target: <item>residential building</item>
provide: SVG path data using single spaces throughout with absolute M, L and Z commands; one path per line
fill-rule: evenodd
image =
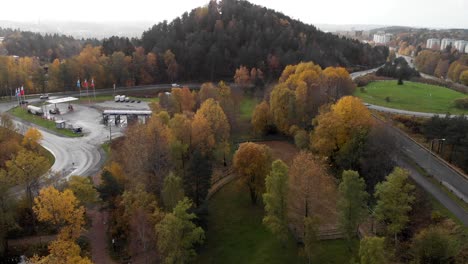
M 468 44 L 468 41 L 462 40 L 458 40 L 454 42 L 454 47 L 460 52 L 465 52 L 465 48 Z
M 466 45 L 465 48 L 465 53 L 467 53 L 468 55 L 468 45 Z
M 426 48 L 431 49 L 438 49 L 440 48 L 440 44 L 441 44 L 439 39 L 433 38 L 429 39 L 428 39 L 426 43 Z
M 373 39 L 376 44 L 386 44 L 391 41 L 392 35 L 393 34 L 387 33 L 376 33 L 378 34 L 374 34 Z
M 440 50 L 445 50 L 447 46 L 451 45 L 453 47 L 455 40 L 453 39 L 443 38 L 445 39 L 442 39 L 440 47 Z

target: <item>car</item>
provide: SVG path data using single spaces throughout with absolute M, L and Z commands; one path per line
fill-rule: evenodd
M 22 100 L 18 103 L 21 105 L 29 104 L 28 103 L 28 101 Z
M 175 83 L 174 84 L 173 82 L 172 87 L 177 88 L 181 87 L 179 84 Z
M 39 98 L 42 99 L 48 99 L 49 97 L 49 95 L 47 94 L 41 94 Z
M 58 114 L 59 113 L 59 109 L 57 108 L 52 108 L 54 109 L 50 109 L 49 112 L 51 114 Z
M 134 100 L 130 100 L 131 103 L 134 103 L 136 101 Z
M 137 103 L 141 103 L 141 100 L 138 100 Z
M 82 133 L 82 127 L 75 127 L 77 128 L 72 128 L 73 133 L 78 134 Z
M 129 96 L 128 98 L 127 96 L 125 99 L 125 102 L 129 102 L 130 100 Z

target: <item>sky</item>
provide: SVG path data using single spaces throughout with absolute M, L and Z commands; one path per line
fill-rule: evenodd
M 250 2 L 280 11 L 291 17 L 309 24 L 359 24 L 392 25 L 439 28 L 463 28 L 468 29 L 468 0 L 390 0 L 384 1 L 378 0 L 252 0 Z M 209 0 L 82 0 L 78 1 L 56 0 L 2 0 L 0 20 L 26 21 L 30 22 L 44 20 L 101 22 L 123 21 L 128 22 L 134 21 L 156 23 L 165 20 L 170 21 L 174 18 L 196 7 L 207 4 Z

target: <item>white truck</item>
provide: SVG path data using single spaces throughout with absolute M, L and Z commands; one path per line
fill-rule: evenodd
M 27 108 L 28 112 L 32 113 L 30 114 L 38 115 L 42 115 L 43 113 L 43 112 L 42 108 L 31 105 L 28 105 Z
M 120 100 L 120 95 L 116 95 L 114 99 L 115 102 L 119 102 Z
M 126 96 L 125 95 L 121 95 L 120 98 L 120 102 L 125 102 Z

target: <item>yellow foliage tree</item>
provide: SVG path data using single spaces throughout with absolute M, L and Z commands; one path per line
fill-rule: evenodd
M 266 133 L 268 129 L 268 127 L 270 123 L 270 112 L 268 103 L 264 100 L 263 102 L 257 105 L 253 113 L 251 122 L 253 127 L 254 131 L 255 134 L 262 135 Z
M 43 138 L 41 133 L 40 132 L 40 131 L 33 127 L 32 127 L 28 129 L 24 135 L 22 142 L 22 145 L 32 150 L 36 150 L 39 145 L 39 141 Z
M 262 194 L 265 187 L 265 176 L 269 173 L 271 165 L 271 152 L 268 146 L 252 143 L 251 141 L 240 145 L 234 156 L 234 168 L 241 178 L 241 181 L 247 185 L 249 189 L 252 203 L 256 204 L 258 196 Z
M 369 131 L 373 124 L 373 120 L 370 112 L 363 104 L 359 98 L 348 96 L 339 100 L 336 104 L 332 105 L 330 111 L 325 111 L 316 117 L 313 122 L 315 128 L 311 136 L 311 140 L 312 148 L 317 151 L 320 155 L 328 157 L 338 150 L 347 142 L 353 138 L 356 134 Z

